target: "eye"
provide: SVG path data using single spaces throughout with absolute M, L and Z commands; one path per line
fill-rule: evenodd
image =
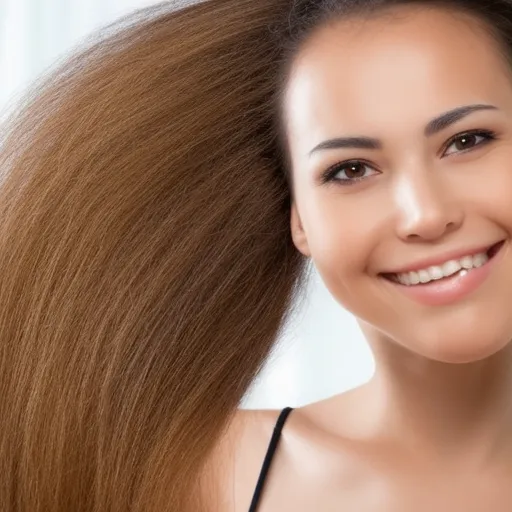
M 487 130 L 474 130 L 462 134 L 458 134 L 449 141 L 446 147 L 448 149 L 453 146 L 455 147 L 455 151 L 449 152 L 445 151 L 444 155 L 448 156 L 455 153 L 465 152 L 474 148 L 485 144 L 497 138 L 494 132 Z
M 360 181 L 367 179 L 374 174 L 379 174 L 379 172 L 374 170 L 371 166 L 363 161 L 353 160 L 354 161 L 349 161 L 338 163 L 327 169 L 320 179 L 323 184 L 334 181 L 344 186 L 348 185 L 352 185 Z
M 326 184 L 330 182 L 334 182 L 343 186 L 353 185 L 359 182 L 367 179 L 376 174 L 381 174 L 367 163 L 361 160 L 352 160 L 335 164 L 326 170 L 322 175 L 320 179 L 322 184 Z M 478 147 L 486 144 L 498 138 L 494 131 L 478 129 L 458 134 L 450 139 L 446 145 L 446 149 L 442 155 L 448 156 L 459 153 L 464 153 Z M 453 146 L 455 147 L 455 151 L 447 151 Z

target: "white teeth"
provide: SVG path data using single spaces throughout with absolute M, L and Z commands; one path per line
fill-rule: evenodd
M 480 253 L 473 256 L 465 256 L 458 260 L 451 260 L 439 266 L 432 266 L 426 269 L 395 275 L 396 278 L 400 283 L 408 286 L 427 283 L 434 280 L 438 280 L 452 275 L 464 269 L 466 271 L 483 266 L 489 259 L 486 253 Z
M 429 273 L 427 270 L 421 270 L 418 272 L 421 283 L 426 283 L 431 280 Z
M 473 268 L 473 258 L 470 256 L 465 256 L 460 260 L 461 266 L 465 269 L 469 269 Z
M 431 278 L 431 280 L 435 280 L 442 279 L 444 276 L 442 267 L 436 266 L 431 266 L 433 267 L 429 267 L 427 271 L 428 271 Z
M 481 254 L 477 254 L 477 255 L 473 257 L 473 263 L 475 267 L 480 267 L 484 265 L 488 260 L 489 259 L 487 255 L 488 254 L 482 253 Z
M 461 262 L 452 260 L 445 263 L 441 266 L 443 273 L 444 276 L 448 276 L 453 274 L 457 272 L 461 269 Z
M 409 277 L 410 284 L 413 285 L 419 284 L 420 282 L 419 274 L 416 272 L 410 272 Z

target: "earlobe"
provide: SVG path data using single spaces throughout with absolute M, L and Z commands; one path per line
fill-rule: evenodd
M 290 224 L 291 231 L 292 237 L 294 244 L 299 251 L 306 257 L 310 257 L 309 247 L 306 234 L 304 230 L 298 210 L 295 202 L 293 202 L 291 207 Z

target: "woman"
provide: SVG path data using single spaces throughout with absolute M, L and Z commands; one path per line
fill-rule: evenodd
M 511 370 L 512 232 L 512 5 L 511 1 L 309 0 L 210 0 L 188 7 L 165 3 L 140 11 L 109 27 L 36 84 L 5 126 L 1 153 L 0 222 L 1 308 L 0 409 L 1 511 L 332 511 L 509 510 L 512 499 L 512 374 Z M 269 356 L 293 305 L 302 299 L 308 262 L 313 262 L 333 297 L 356 316 L 375 356 L 377 371 L 364 386 L 297 409 L 240 411 L 240 401 Z

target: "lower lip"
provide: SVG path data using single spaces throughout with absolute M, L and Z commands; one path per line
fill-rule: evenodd
M 458 273 L 452 277 L 445 278 L 425 284 L 408 286 L 383 278 L 392 285 L 409 297 L 422 304 L 433 306 L 437 306 L 446 305 L 458 301 L 477 289 L 486 279 L 501 257 L 504 252 L 504 244 L 502 244 L 497 253 L 492 256 L 482 267 L 474 268 L 465 274 L 461 275 Z

